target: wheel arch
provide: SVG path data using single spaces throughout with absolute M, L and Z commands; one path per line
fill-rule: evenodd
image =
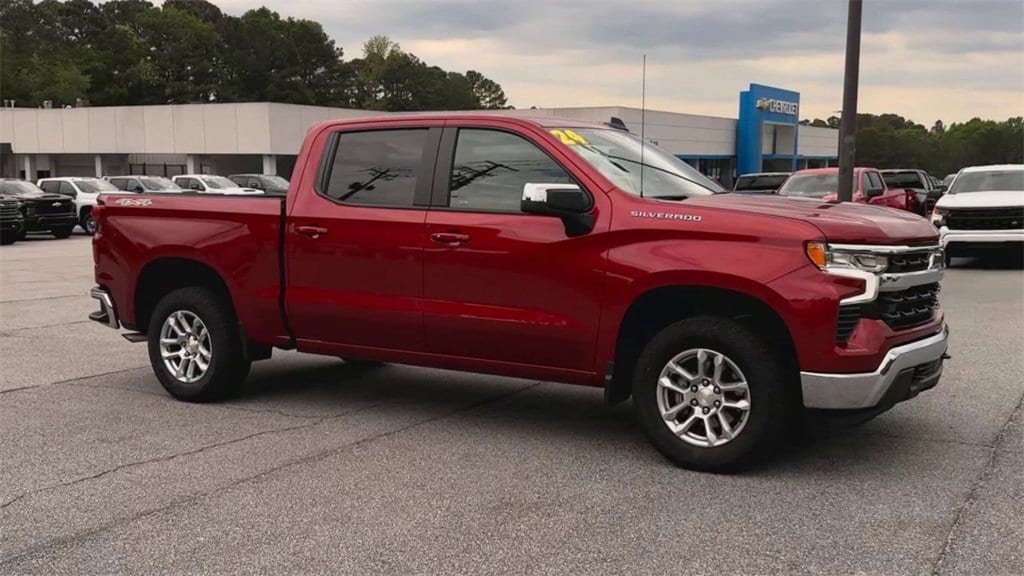
M 146 263 L 140 271 L 135 283 L 134 295 L 134 318 L 137 330 L 144 332 L 148 330 L 150 318 L 154 308 L 161 298 L 175 290 L 187 287 L 201 287 L 209 289 L 230 306 L 231 315 L 236 316 L 234 302 L 229 288 L 222 275 L 208 264 L 192 258 L 182 257 L 160 257 Z
M 633 375 L 639 356 L 647 342 L 667 326 L 684 319 L 697 316 L 717 316 L 733 319 L 750 328 L 784 359 L 784 372 L 793 377 L 790 387 L 798 396 L 799 390 L 795 377 L 798 373 L 797 355 L 791 329 L 779 311 L 763 296 L 734 286 L 727 288 L 720 285 L 672 283 L 649 287 L 632 299 L 617 325 L 613 348 L 614 368 L 605 384 L 605 399 L 612 404 L 626 400 L 631 394 Z

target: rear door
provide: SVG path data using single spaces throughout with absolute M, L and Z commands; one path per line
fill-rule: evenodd
M 301 349 L 373 357 L 378 349 L 417 351 L 423 350 L 423 234 L 442 120 L 353 124 L 317 135 L 289 207 L 286 235 L 288 316 Z
M 606 195 L 567 169 L 569 152 L 533 133 L 531 139 L 501 125 L 450 119 L 445 130 L 435 176 L 433 205 L 426 217 L 424 291 L 426 340 L 430 353 L 480 360 L 579 371 L 592 370 L 604 275 L 604 234 L 610 225 L 610 203 Z M 526 183 L 560 184 L 576 183 L 587 189 L 594 201 L 595 229 L 588 234 L 569 239 L 561 219 L 523 213 L 519 207 Z

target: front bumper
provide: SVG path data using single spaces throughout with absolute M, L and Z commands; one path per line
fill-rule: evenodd
M 942 362 L 946 355 L 948 340 L 948 327 L 944 326 L 940 332 L 929 337 L 893 348 L 887 353 L 876 370 L 865 373 L 835 373 L 801 372 L 801 384 L 804 404 L 806 408 L 828 410 L 860 410 L 874 408 L 886 409 L 896 403 L 911 398 L 921 391 L 934 387 L 942 374 Z
M 24 227 L 24 220 L 19 214 L 19 218 L 7 218 L 0 220 L 0 232 L 9 233 L 20 233 Z
M 940 241 L 943 247 L 948 250 L 949 244 L 987 244 L 1024 243 L 1024 229 L 1020 230 L 995 230 L 991 231 L 977 230 L 951 230 L 944 227 L 940 229 Z
M 56 228 L 73 227 L 79 223 L 75 213 L 66 213 L 53 215 L 47 214 L 36 214 L 30 215 L 25 218 L 25 223 L 26 231 L 49 231 Z

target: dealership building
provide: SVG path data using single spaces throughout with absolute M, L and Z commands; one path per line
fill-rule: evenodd
M 143 174 L 171 176 L 184 173 L 228 174 L 254 172 L 290 176 L 306 130 L 317 121 L 381 115 L 375 111 L 260 102 L 63 108 L 0 108 L 0 175 L 34 180 L 43 177 Z M 608 107 L 552 108 L 505 111 L 500 113 L 537 117 L 556 117 L 606 123 L 613 117 L 621 119 L 633 133 L 641 133 L 641 118 L 645 138 L 693 165 L 706 174 L 729 186 L 736 175 L 761 171 L 790 171 L 801 168 L 834 165 L 837 157 L 838 130 L 799 125 L 799 93 L 751 83 L 750 88 L 740 93 L 738 119 L 616 106 Z

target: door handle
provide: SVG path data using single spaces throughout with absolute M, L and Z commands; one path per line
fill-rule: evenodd
M 442 233 L 434 233 L 429 237 L 436 243 L 453 247 L 461 245 L 469 242 L 470 236 L 466 234 L 450 232 L 446 232 Z
M 317 239 L 321 236 L 325 235 L 329 232 L 326 228 L 315 226 L 296 226 L 296 233 L 315 239 Z

